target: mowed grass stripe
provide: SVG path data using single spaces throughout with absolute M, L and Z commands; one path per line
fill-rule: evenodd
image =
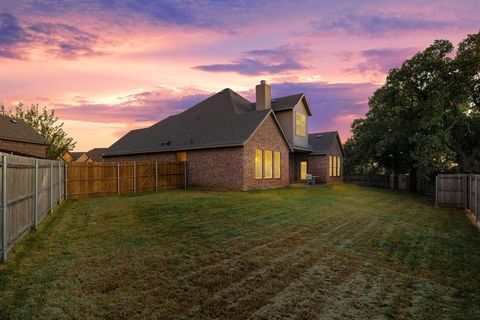
M 300 187 L 242 192 L 197 191 L 169 191 L 131 196 L 99 198 L 68 202 L 61 211 L 49 217 L 38 232 L 32 232 L 14 249 L 9 265 L 0 266 L 0 319 L 73 319 L 216 318 L 243 319 L 247 317 L 265 319 L 270 318 L 368 319 L 373 318 L 474 319 L 480 312 L 478 301 L 480 294 L 480 235 L 460 211 L 435 209 L 430 201 L 418 196 L 384 190 L 346 185 L 310 188 Z

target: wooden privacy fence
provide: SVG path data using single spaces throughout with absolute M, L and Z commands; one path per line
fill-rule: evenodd
M 356 184 L 357 185 L 377 187 L 384 188 L 390 188 L 390 176 L 386 175 L 347 175 L 344 179 L 346 183 Z
M 155 191 L 162 189 L 183 188 L 187 188 L 186 162 L 176 161 L 131 161 L 127 162 L 104 162 L 82 163 L 69 163 L 67 166 L 67 196 L 77 198 L 89 196 L 116 195 L 132 194 L 140 192 Z
M 8 250 L 24 235 L 32 228 L 36 228 L 48 212 L 52 211 L 55 205 L 60 203 L 65 197 L 65 165 L 59 161 L 41 160 L 24 157 L 9 155 L 0 153 L 0 189 L 1 209 L 2 217 L 0 222 L 1 246 L 2 261 L 7 261 Z
M 480 218 L 480 175 L 466 174 L 442 174 L 437 176 L 436 181 L 436 203 L 438 206 L 442 206 L 468 209 L 476 215 L 477 223 Z

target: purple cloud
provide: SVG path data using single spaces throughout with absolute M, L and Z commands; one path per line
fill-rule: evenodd
M 167 89 L 162 89 L 147 91 L 126 97 L 127 102 L 112 105 L 91 103 L 84 97 L 77 97 L 78 105 L 57 105 L 55 109 L 56 114 L 63 120 L 79 120 L 95 122 L 125 122 L 131 127 L 137 127 L 144 122 L 156 122 L 189 108 L 213 94 L 205 91 L 186 92 L 181 96 Z M 304 92 L 312 110 L 313 116 L 309 119 L 310 132 L 319 131 L 340 130 L 343 139 L 349 136 L 351 122 L 354 118 L 363 117 L 368 108 L 368 97 L 379 87 L 371 83 L 346 83 L 332 84 L 324 82 L 294 83 L 272 83 L 272 97 L 277 97 Z M 253 87 L 251 91 L 238 93 L 253 101 L 255 99 Z
M 272 84 L 272 96 L 276 97 L 299 93 L 304 93 L 311 108 L 313 114 L 309 121 L 309 132 L 320 131 L 338 130 L 341 134 L 342 139 L 349 137 L 351 121 L 356 118 L 363 117 L 368 110 L 368 98 L 379 86 L 371 83 L 341 83 L 309 82 L 307 83 L 282 83 Z
M 98 37 L 92 34 L 83 31 L 73 26 L 57 23 L 39 23 L 23 26 L 16 17 L 8 13 L 0 13 L 0 57 L 15 59 L 29 59 L 28 51 L 33 48 L 40 48 L 46 52 L 50 56 L 70 59 L 82 56 L 88 56 L 99 54 L 93 49 L 98 41 Z
M 372 49 L 360 51 L 359 56 L 364 60 L 353 67 L 345 70 L 349 72 L 372 73 L 386 74 L 393 68 L 400 67 L 405 60 L 412 57 L 416 52 L 420 50 L 419 48 L 411 48 L 386 48 Z
M 391 32 L 402 31 L 433 30 L 437 30 L 452 27 L 452 23 L 447 21 L 433 20 L 418 16 L 381 13 L 357 13 L 353 12 L 334 18 L 329 21 L 318 21 L 311 23 L 315 28 L 322 31 L 340 30 L 349 33 L 368 36 L 381 36 Z
M 203 65 L 192 67 L 195 69 L 210 72 L 233 72 L 245 75 L 250 75 L 273 74 L 281 72 L 306 69 L 307 67 L 297 61 L 297 53 L 287 46 L 282 46 L 276 49 L 253 50 L 244 52 L 241 58 L 226 64 L 219 64 Z

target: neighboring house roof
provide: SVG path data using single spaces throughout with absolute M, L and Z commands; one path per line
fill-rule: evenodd
M 271 105 L 273 110 L 276 111 L 280 111 L 293 109 L 298 103 L 301 100 L 303 100 L 307 113 L 310 117 L 312 115 L 311 111 L 305 96 L 302 92 L 299 94 L 292 95 L 271 99 L 272 103 Z
M 48 141 L 34 129 L 23 121 L 22 120 L 0 115 L 0 139 L 31 143 L 45 145 L 49 145 Z
M 95 162 L 99 162 L 103 161 L 103 153 L 109 148 L 95 148 L 91 150 L 85 153 Z
M 115 143 L 104 152 L 105 156 L 187 150 L 223 147 L 240 146 L 246 142 L 265 119 L 270 115 L 274 117 L 280 130 L 282 130 L 271 109 L 255 111 L 255 105 L 231 90 L 227 88 L 179 114 L 171 116 L 147 128 L 131 131 Z
M 308 135 L 309 140 L 309 144 L 313 150 L 312 155 L 325 155 L 329 153 L 334 142 L 337 141 L 343 154 L 343 149 L 341 141 L 339 135 L 337 131 L 332 131 L 330 132 L 324 132 L 312 133 Z
M 73 161 L 75 161 L 79 159 L 84 153 L 85 155 L 85 152 L 70 152 L 71 156 L 72 154 Z

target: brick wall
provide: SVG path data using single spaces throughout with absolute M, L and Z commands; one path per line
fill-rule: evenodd
M 290 184 L 289 169 L 289 148 L 272 116 L 269 116 L 245 145 L 244 148 L 244 184 L 243 189 L 262 188 L 270 188 L 287 186 Z M 255 179 L 255 155 L 256 149 L 259 149 L 275 151 L 280 151 L 281 155 L 281 163 L 280 178 L 262 179 Z
M 46 158 L 46 150 L 48 146 L 44 145 L 22 142 L 8 140 L 4 140 L 0 139 L 0 151 L 6 153 L 12 153 L 16 155 L 36 157 L 37 158 Z
M 343 180 L 343 158 L 342 153 L 340 147 L 338 143 L 334 143 L 328 155 L 324 155 L 308 156 L 308 172 L 314 175 L 319 177 L 319 182 L 328 184 L 335 183 L 341 183 Z M 340 172 L 340 177 L 329 177 L 329 156 L 331 155 L 340 157 L 340 163 L 341 167 Z

